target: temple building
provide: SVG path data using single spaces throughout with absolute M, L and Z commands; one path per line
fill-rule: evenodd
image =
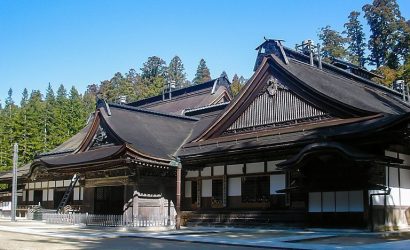
M 22 196 L 18 204 L 34 205 L 39 203 L 46 208 L 58 209 L 64 200 L 81 211 L 98 214 L 124 214 L 124 205 L 138 193 L 160 195 L 174 204 L 177 213 L 191 224 L 270 224 L 277 223 L 339 227 L 356 227 L 376 229 L 391 228 L 395 229 L 408 228 L 410 223 L 410 145 L 409 130 L 410 108 L 408 96 L 373 82 L 371 78 L 380 76 L 336 59 L 331 63 L 323 62 L 315 46 L 305 44 L 297 50 L 287 48 L 278 40 L 267 40 L 259 46 L 254 74 L 236 97 L 232 99 L 227 79 L 221 78 L 125 105 L 109 104 L 100 99 L 91 121 L 82 131 L 53 151 L 41 155 L 31 164 L 21 168 L 19 180 Z M 4 173 L 0 178 L 1 183 L 10 183 L 11 173 Z M 67 188 L 72 189 L 72 195 L 66 196 Z

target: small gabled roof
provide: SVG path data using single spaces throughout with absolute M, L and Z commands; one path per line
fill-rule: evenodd
M 221 102 L 230 101 L 232 98 L 229 87 L 230 83 L 228 79 L 224 77 L 220 77 L 207 82 L 172 91 L 171 94 L 171 99 L 169 91 L 163 94 L 165 95 L 159 95 L 127 104 L 131 106 L 149 109 L 168 113 L 179 114 L 183 114 L 185 110 L 194 109 L 211 105 Z
M 124 105 L 110 104 L 111 116 L 102 111 L 102 117 L 112 131 L 119 137 L 121 141 L 125 142 L 137 151 L 154 158 L 159 158 L 169 160 L 173 159 L 176 151 L 181 147 L 190 131 L 194 126 L 198 119 L 193 117 L 174 115 Z

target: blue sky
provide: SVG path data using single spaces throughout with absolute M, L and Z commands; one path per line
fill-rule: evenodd
M 224 69 L 231 79 L 235 72 L 247 78 L 251 76 L 256 53 L 255 48 L 262 42 L 264 37 L 285 39 L 285 45 L 291 47 L 305 39 L 312 38 L 316 41 L 319 28 L 330 25 L 341 32 L 351 10 L 361 10 L 361 6 L 373 0 L 338 0 L 248 1 L 209 0 L 205 1 L 173 1 L 157 0 L 153 1 L 101 0 L 66 1 L 26 0 L 0 0 L 0 99 L 2 103 L 7 96 L 8 89 L 12 87 L 14 100 L 19 103 L 24 86 L 29 90 L 38 89 L 43 93 L 50 81 L 55 91 L 61 83 L 68 88 L 74 85 L 82 93 L 88 84 L 95 83 L 111 78 L 115 72 L 125 72 L 132 68 L 139 69 L 149 56 L 159 56 L 168 62 L 175 55 L 179 55 L 184 63 L 188 77 L 191 81 L 201 57 L 205 59 L 213 77 L 217 77 Z M 397 0 L 403 15 L 406 19 L 410 19 L 410 0 Z

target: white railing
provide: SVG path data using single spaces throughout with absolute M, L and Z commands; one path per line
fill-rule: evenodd
M 121 226 L 134 227 L 160 227 L 175 226 L 175 218 L 167 216 L 151 217 L 147 217 L 137 216 L 130 220 L 126 220 L 126 217 L 122 215 L 103 215 L 87 214 L 89 213 L 82 214 L 78 213 L 76 214 L 43 214 L 43 220 L 50 224 L 62 224 L 77 225 L 81 224 L 89 226 L 117 227 Z

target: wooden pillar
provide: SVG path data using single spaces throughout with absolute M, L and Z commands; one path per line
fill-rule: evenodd
M 176 214 L 177 212 L 176 221 L 176 229 L 178 230 L 180 229 L 181 217 L 181 213 L 180 209 L 181 203 L 181 165 L 179 164 L 176 171 L 177 171 L 176 175 Z

